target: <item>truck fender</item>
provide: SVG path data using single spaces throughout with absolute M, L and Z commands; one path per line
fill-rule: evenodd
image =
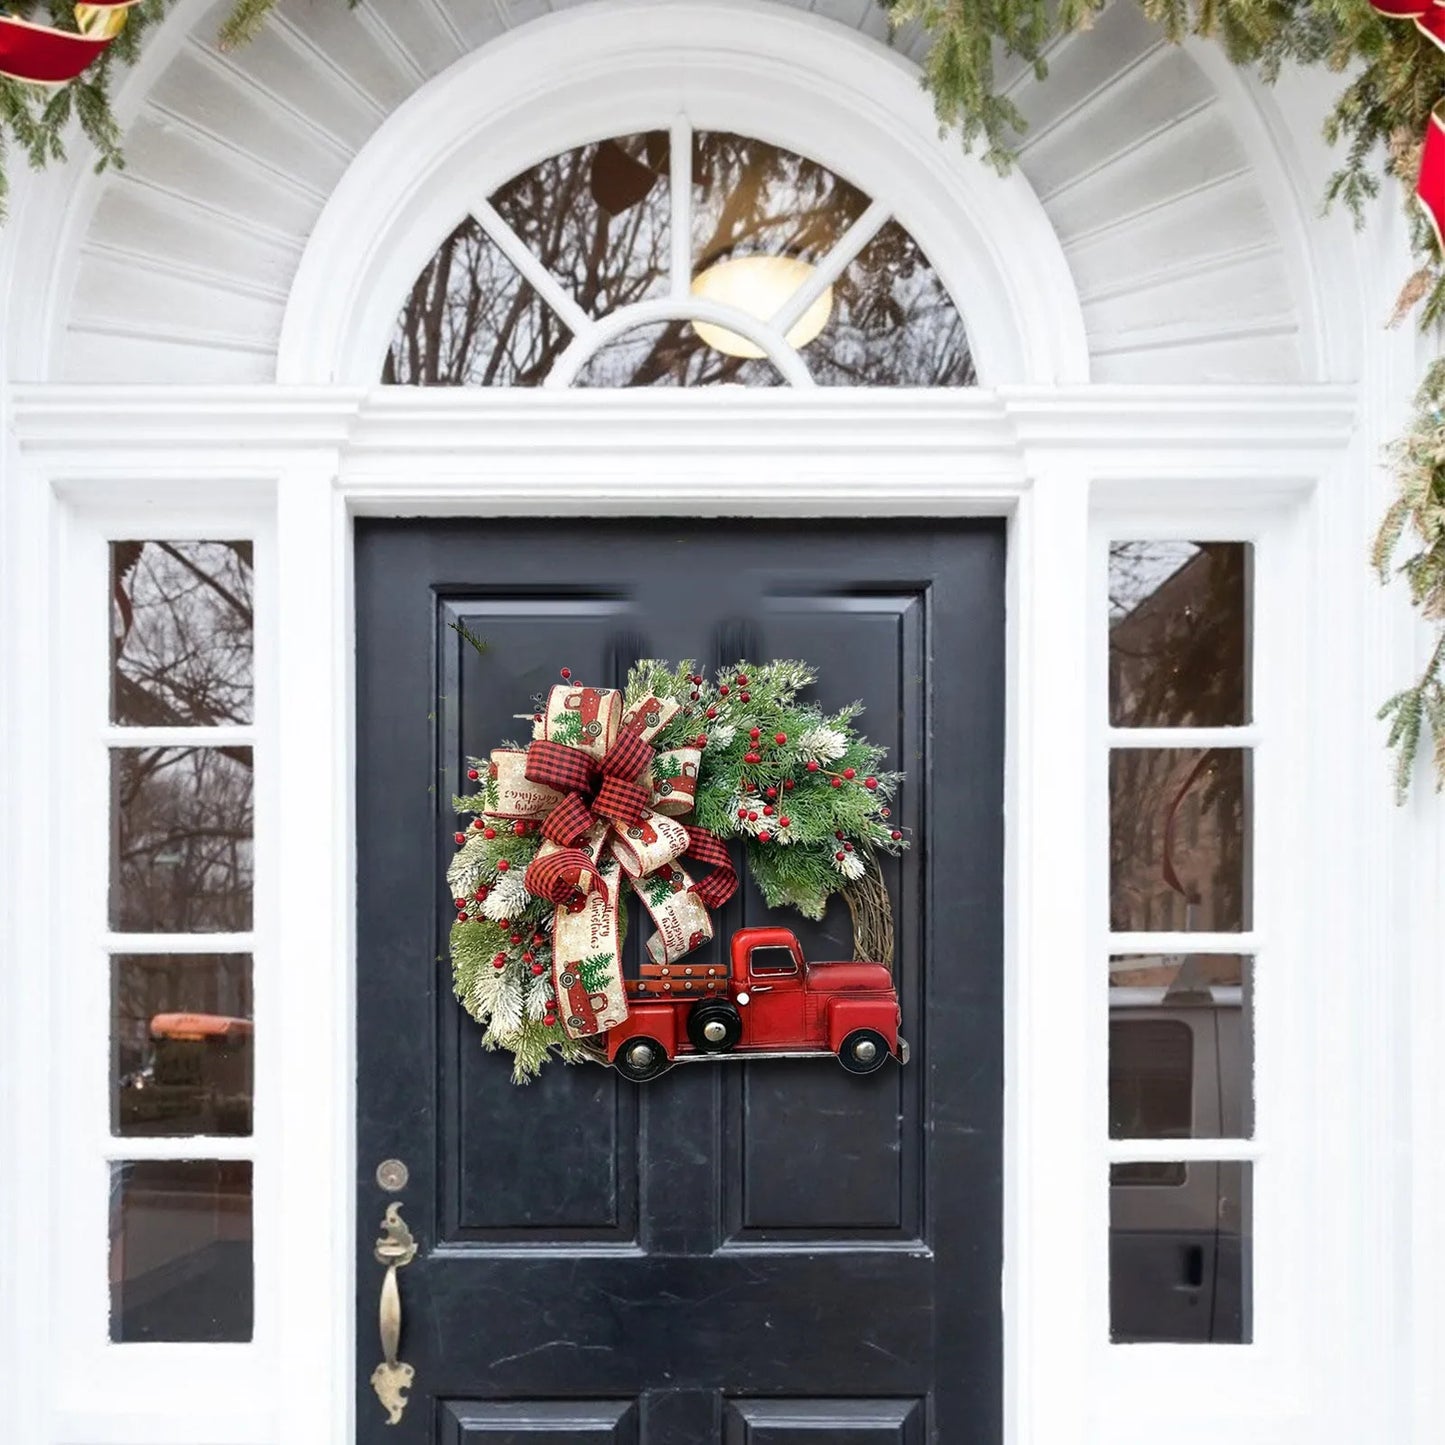
M 890 998 L 858 998 L 836 997 L 827 1004 L 828 1044 L 830 1051 L 837 1052 L 846 1036 L 859 1028 L 873 1029 L 886 1040 L 891 1050 L 896 1052 L 898 1040 L 898 1011 L 896 1002 Z
M 664 1047 L 669 1059 L 676 1059 L 678 1046 L 678 1017 L 684 1011 L 680 1004 L 666 1003 L 651 1004 L 632 1001 L 627 1019 L 610 1029 L 607 1036 L 607 1057 L 611 1062 L 622 1044 L 642 1034 L 655 1039 Z

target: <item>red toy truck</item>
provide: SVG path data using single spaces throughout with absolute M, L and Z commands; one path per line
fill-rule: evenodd
M 730 971 L 717 964 L 644 965 L 642 979 L 628 982 L 629 1017 L 605 1035 L 607 1058 L 625 1076 L 639 1083 L 658 1076 L 675 1061 L 688 1062 L 721 1055 L 744 1057 L 836 1057 L 849 1072 L 866 1075 L 883 1066 L 890 1055 L 906 1063 L 909 1049 L 898 1033 L 902 1015 L 891 974 L 884 965 L 871 962 L 805 963 L 799 942 L 789 929 L 757 926 L 739 931 L 732 938 Z

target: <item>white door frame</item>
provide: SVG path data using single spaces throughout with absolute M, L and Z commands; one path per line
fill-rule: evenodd
M 1359 1216 L 1399 1217 L 1399 1172 L 1384 1165 L 1377 1121 L 1398 1075 L 1368 1072 L 1400 1003 L 1387 978 L 1343 1013 L 1323 993 L 1261 1035 L 1259 1156 L 1280 1183 L 1279 1204 L 1309 1197 L 1314 1235 L 1262 1205 L 1258 1222 L 1257 1344 L 1249 1347 L 1108 1347 L 1102 1324 L 1106 1142 L 1103 1120 L 1104 1008 L 1100 917 L 1100 721 L 1099 538 L 1113 526 L 1254 539 L 1263 552 L 1259 647 L 1278 669 L 1261 801 L 1261 890 L 1279 898 L 1264 947 L 1296 987 L 1341 936 L 1378 958 L 1398 943 L 1341 875 L 1363 830 L 1385 841 L 1393 823 L 1381 779 L 1357 764 L 1374 740 L 1357 708 L 1372 669 L 1339 656 L 1335 637 L 1360 633 L 1364 592 L 1339 595 L 1357 560 L 1338 513 L 1358 462 L 1354 398 L 1348 388 L 975 392 L 963 396 L 752 393 L 596 396 L 325 389 L 230 391 L 38 388 L 15 397 L 20 457 L 9 537 L 51 537 L 50 550 L 11 548 L 6 603 L 32 625 L 6 639 L 15 750 L 6 758 L 16 848 L 5 874 L 16 957 L 53 958 L 52 919 L 63 909 L 77 800 L 93 798 L 92 773 L 67 761 L 95 754 L 96 728 L 76 714 L 104 663 L 104 619 L 79 571 L 108 526 L 132 535 L 246 524 L 257 538 L 262 690 L 258 720 L 258 1038 L 274 1072 L 258 1083 L 257 1281 L 285 1299 L 258 1300 L 258 1341 L 237 1347 L 107 1347 L 94 1313 L 98 1241 L 8 1262 L 28 1312 L 9 1326 L 30 1440 L 52 1442 L 345 1441 L 352 1407 L 352 1146 L 353 814 L 351 522 L 356 515 L 1005 515 L 1009 520 L 1005 1319 L 1009 1445 L 1147 1439 L 1167 1422 L 1175 1439 L 1204 1442 L 1231 1420 L 1255 1440 L 1357 1443 L 1365 1420 L 1353 1395 L 1316 1397 L 1341 1319 L 1391 1308 L 1395 1277 L 1317 1275 L 1318 1240 L 1357 1241 Z M 52 1142 L 94 1139 L 95 1101 L 68 1089 L 62 979 L 36 968 L 6 978 L 5 1052 L 24 1078 L 54 1081 L 51 1110 L 9 1112 L 4 1144 L 47 1163 L 32 1187 L 5 1200 L 7 1237 L 28 1238 L 69 1217 L 88 1166 Z M 1351 1384 L 1399 1368 L 1351 1334 Z M 67 946 L 103 959 L 104 933 L 82 924 Z M 1342 1159 L 1364 1175 L 1347 1192 L 1330 1186 Z M 1316 1099 L 1337 1123 L 1327 1136 L 1314 1127 Z

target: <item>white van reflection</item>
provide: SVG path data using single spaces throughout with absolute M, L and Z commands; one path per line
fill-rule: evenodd
M 1115 1164 L 1110 1173 L 1111 1335 L 1116 1342 L 1246 1342 L 1250 1339 L 1251 1217 L 1247 1163 L 1170 1161 Z M 1252 1133 L 1252 1033 L 1246 989 L 1239 985 L 1178 986 L 1190 971 L 1188 959 L 1165 963 L 1175 977 L 1170 987 L 1110 987 L 1110 1138 L 1162 1139 L 1249 1137 Z

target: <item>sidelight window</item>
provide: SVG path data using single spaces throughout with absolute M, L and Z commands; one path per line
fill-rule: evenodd
M 1248 1343 L 1252 1338 L 1255 852 L 1252 546 L 1244 541 L 1116 540 L 1108 547 L 1108 887 L 1110 1336 L 1115 1342 Z
M 431 386 L 697 387 L 785 385 L 959 387 L 977 380 L 962 318 L 929 260 L 899 220 L 845 179 L 809 158 L 758 139 L 724 131 L 695 131 L 682 121 L 671 128 L 593 141 L 553 156 L 511 178 L 460 220 L 442 241 L 401 304 L 381 373 L 386 383 Z
M 108 1114 L 110 1340 L 118 1343 L 243 1341 L 252 1336 L 253 967 L 250 940 L 253 928 L 253 547 L 249 540 L 118 540 L 110 542 L 110 702 L 106 730 L 110 805 L 108 903 L 110 1049 Z

